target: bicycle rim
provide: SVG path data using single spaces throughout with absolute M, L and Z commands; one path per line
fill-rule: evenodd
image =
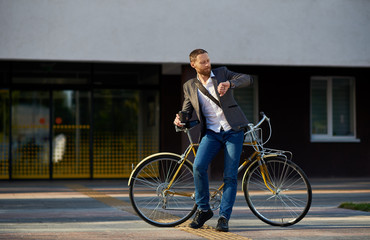
M 276 226 L 290 226 L 300 221 L 307 213 L 310 207 L 312 199 L 312 192 L 310 184 L 305 174 L 297 165 L 290 161 L 278 158 L 265 160 L 266 165 L 261 166 L 265 166 L 268 172 L 268 177 L 265 178 L 268 183 L 269 189 L 266 185 L 261 172 L 261 167 L 256 164 L 247 174 L 248 175 L 244 178 L 243 187 L 246 200 L 252 212 L 260 219 L 266 223 Z
M 158 156 L 149 159 L 135 170 L 130 188 L 130 199 L 133 207 L 137 213 L 142 219 L 151 224 L 160 227 L 169 227 L 178 225 L 190 218 L 196 210 L 196 206 L 194 200 L 188 196 L 182 196 L 177 194 L 185 193 L 190 194 L 194 193 L 194 182 L 193 178 L 192 167 L 189 162 L 185 162 L 179 172 L 170 189 L 166 190 L 169 184 L 179 167 L 179 158 L 172 156 Z

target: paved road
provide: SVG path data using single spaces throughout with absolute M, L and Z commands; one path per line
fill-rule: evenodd
M 154 227 L 140 220 L 134 213 L 129 203 L 127 182 L 123 180 L 61 181 L 0 181 L 0 239 L 86 239 L 90 240 L 99 239 L 221 239 L 252 239 L 256 240 L 261 239 L 326 239 L 370 239 L 370 213 L 336 208 L 340 203 L 348 201 L 357 202 L 370 202 L 370 179 L 311 179 L 313 190 L 313 201 L 311 209 L 307 216 L 300 222 L 293 226 L 285 228 L 269 226 L 256 218 L 247 207 L 242 192 L 238 192 L 237 200 L 230 223 L 230 233 L 218 233 L 212 228 L 216 226 L 217 216 L 207 222 L 208 227 L 204 229 L 194 230 L 185 227 L 167 228 L 160 228 Z

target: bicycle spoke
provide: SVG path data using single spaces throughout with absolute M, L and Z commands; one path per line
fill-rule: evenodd
M 146 186 L 153 189 L 156 189 L 157 185 L 158 184 L 149 181 L 145 179 L 139 178 L 135 177 L 137 178 L 132 178 L 139 183 L 141 183 Z
M 179 167 L 179 159 L 171 156 L 169 157 L 159 157 L 151 159 L 147 159 L 147 163 L 141 163 L 132 176 L 132 183 L 130 186 L 130 199 L 135 210 L 141 218 L 151 224 L 158 226 L 174 226 L 183 222 L 190 218 L 196 209 L 194 201 L 189 197 L 194 191 L 194 184 L 191 164 L 185 163 L 179 171 L 175 179 L 173 179 Z M 176 192 L 183 193 L 188 196 L 176 194 Z M 173 180 L 171 187 L 168 185 Z
M 307 212 L 311 203 L 311 188 L 303 173 L 293 163 L 279 158 L 266 160 L 264 168 L 257 166 L 250 170 L 247 177 L 245 177 L 244 183 L 246 186 L 244 189 L 246 199 L 253 213 L 263 221 L 272 225 L 287 226 L 295 223 L 301 220 Z M 274 186 L 274 192 L 269 191 L 263 179 L 263 175 L 260 169 L 264 169 L 264 174 L 266 174 L 266 181 Z

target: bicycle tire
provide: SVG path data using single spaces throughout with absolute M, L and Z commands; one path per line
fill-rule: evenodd
M 285 227 L 295 224 L 304 218 L 310 208 L 312 200 L 312 189 L 307 177 L 300 167 L 291 161 L 280 157 L 271 157 L 265 159 L 265 165 L 268 171 L 272 183 L 276 188 L 276 193 L 274 193 L 268 189 L 264 182 L 259 164 L 252 165 L 245 173 L 243 179 L 243 189 L 244 195 L 249 207 L 255 216 L 264 222 L 271 225 Z M 274 190 L 273 185 L 269 187 Z
M 168 154 L 156 155 L 143 160 L 133 172 L 130 181 L 129 193 L 131 203 L 138 216 L 148 223 L 158 227 L 172 227 L 180 224 L 186 221 L 193 215 L 197 208 L 195 202 L 191 197 L 171 194 L 167 194 L 164 192 L 179 166 L 180 161 L 180 157 Z M 172 185 L 171 191 L 194 193 L 194 184 L 192 166 L 191 162 L 186 160 Z

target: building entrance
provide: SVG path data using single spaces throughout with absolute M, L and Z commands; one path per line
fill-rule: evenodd
M 7 88 L 1 89 L 0 94 L 1 101 L 0 108 L 1 117 L 0 124 L 0 179 L 55 179 L 78 178 L 126 178 L 130 175 L 132 166 L 146 156 L 159 151 L 159 91 L 154 87 L 131 86 L 128 90 L 124 85 L 124 81 L 114 85 L 104 85 L 104 81 L 112 78 L 109 74 L 97 77 L 103 84 L 94 85 L 92 81 L 85 80 L 94 78 L 94 74 L 75 81 L 67 77 L 32 77 L 32 72 L 28 75 L 22 72 L 22 77 L 12 77 L 12 84 Z M 64 89 L 75 82 L 80 84 Z

